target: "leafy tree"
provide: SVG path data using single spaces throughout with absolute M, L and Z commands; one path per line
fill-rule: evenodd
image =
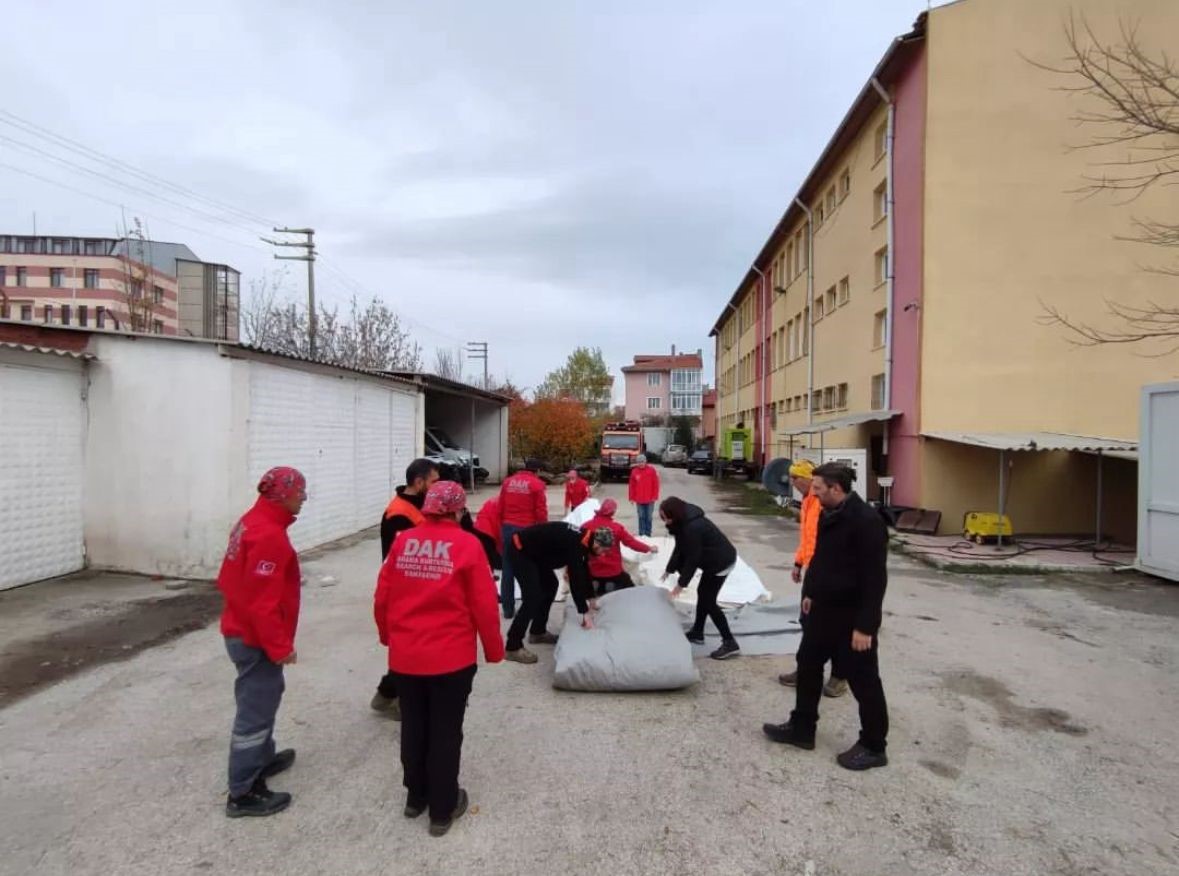
M 548 374 L 536 392 L 537 399 L 573 399 L 581 404 L 590 417 L 605 415 L 610 410 L 613 380 L 599 348 L 578 347 L 569 356 L 564 366 Z
M 584 458 L 591 450 L 594 438 L 593 426 L 581 403 L 572 399 L 541 398 L 531 404 L 523 399 L 514 400 L 509 407 L 509 439 L 513 454 L 519 458 L 536 457 L 556 466 L 567 467 Z
M 673 419 L 674 434 L 672 443 L 678 444 L 690 450 L 694 447 L 694 429 L 695 423 L 694 418 L 685 416 L 678 416 Z

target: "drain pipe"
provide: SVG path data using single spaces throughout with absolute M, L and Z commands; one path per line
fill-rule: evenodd
M 883 410 L 892 410 L 891 383 L 893 365 L 893 346 L 895 295 L 895 263 L 894 192 L 893 165 L 895 130 L 895 101 L 877 78 L 873 77 L 870 83 L 888 107 L 885 144 L 886 152 L 887 265 L 885 362 Z M 882 453 L 887 455 L 889 443 L 889 424 L 884 424 Z
M 815 319 L 814 306 L 814 258 L 813 235 L 813 214 L 810 208 L 797 197 L 794 202 L 807 216 L 807 298 L 804 311 L 810 314 L 807 325 L 809 354 L 808 359 L 808 424 L 814 424 L 814 365 L 816 353 L 814 331 Z
M 758 415 L 758 435 L 761 446 L 761 465 L 764 465 L 766 444 L 765 437 L 765 426 L 766 372 L 765 365 L 766 361 L 764 333 L 762 322 L 765 318 L 765 274 L 754 264 L 750 269 L 759 276 L 758 293 L 758 320 L 754 323 L 757 325 L 759 358 L 758 365 L 759 372 Z

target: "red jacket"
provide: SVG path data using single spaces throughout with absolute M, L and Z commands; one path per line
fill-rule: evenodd
M 580 504 L 588 499 L 590 494 L 590 484 L 580 477 L 576 480 L 567 481 L 565 487 L 565 506 L 567 510 L 576 509 Z
M 477 637 L 482 641 L 484 654 L 490 664 L 504 659 L 504 644 L 500 628 L 496 587 L 479 538 L 462 530 L 454 520 L 429 520 L 398 535 L 379 573 L 374 602 L 374 615 L 381 643 L 388 647 L 388 666 L 392 671 L 412 675 L 439 675 L 457 671 L 477 663 Z
M 649 545 L 637 539 L 621 524 L 609 517 L 598 515 L 586 523 L 581 528 L 583 532 L 604 527 L 609 529 L 614 533 L 615 541 L 610 551 L 600 556 L 589 555 L 588 562 L 591 577 L 596 580 L 612 578 L 623 573 L 623 564 L 621 546 L 625 545 L 640 553 L 649 553 L 651 549 Z
M 500 513 L 502 524 L 526 527 L 548 521 L 547 497 L 545 484 L 533 472 L 521 471 L 509 477 L 502 484 L 499 499 Z
M 502 523 L 500 515 L 498 498 L 492 497 L 485 502 L 480 509 L 475 520 L 475 529 L 494 539 L 497 552 L 502 555 L 504 551 L 502 540 Z
M 629 479 L 629 501 L 639 504 L 650 504 L 658 501 L 660 490 L 659 476 L 655 468 L 649 464 L 632 468 Z
M 285 507 L 261 497 L 232 530 L 217 584 L 225 599 L 220 628 L 223 636 L 240 638 L 244 644 L 262 649 L 271 661 L 278 662 L 293 652 L 300 605 L 301 574 L 297 556 L 286 530 L 296 519 Z

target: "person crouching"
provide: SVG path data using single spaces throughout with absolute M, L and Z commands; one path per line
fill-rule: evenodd
M 429 488 L 422 509 L 425 522 L 397 536 L 379 575 L 373 610 L 381 641 L 388 649 L 390 670 L 394 672 L 402 713 L 400 753 L 407 793 L 404 816 L 414 819 L 429 810 L 431 836 L 443 836 L 468 809 L 468 793 L 458 785 L 466 706 L 477 667 L 477 638 L 481 641 L 487 663 L 498 663 L 504 659 L 504 645 L 499 624 L 496 588 L 480 540 L 460 527 L 459 521 L 466 508 L 466 493 L 459 484 L 442 480 Z

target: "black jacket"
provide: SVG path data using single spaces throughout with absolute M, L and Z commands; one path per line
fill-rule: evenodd
M 569 571 L 570 589 L 580 613 L 584 614 L 587 610 L 587 600 L 593 596 L 587 559 L 589 548 L 584 544 L 585 533 L 559 520 L 526 527 L 515 534 L 512 542 L 518 541 L 520 546 L 514 548 L 541 569 L 553 570 L 565 568 Z
M 877 511 L 852 492 L 841 507 L 831 510 L 824 509 L 819 520 L 815 552 L 806 572 L 802 592 L 803 598 L 811 598 L 820 612 L 827 608 L 846 613 L 857 631 L 875 636 L 881 624 L 883 599 L 887 583 L 887 555 L 888 541 L 886 525 Z
M 669 531 L 675 539 L 675 546 L 666 568 L 667 573 L 679 575 L 678 586 L 687 587 L 698 569 L 705 574 L 716 574 L 732 567 L 737 559 L 736 549 L 716 525 L 705 516 L 702 508 L 688 503 L 685 520 L 669 525 Z
M 389 517 L 382 516 L 380 527 L 382 559 L 386 557 L 391 546 L 397 534 L 402 531 L 412 528 L 415 524 L 409 518 L 402 515 L 396 515 Z M 409 495 L 405 493 L 406 486 L 398 486 L 396 490 L 396 494 L 411 504 L 420 511 L 424 503 L 425 494 Z

